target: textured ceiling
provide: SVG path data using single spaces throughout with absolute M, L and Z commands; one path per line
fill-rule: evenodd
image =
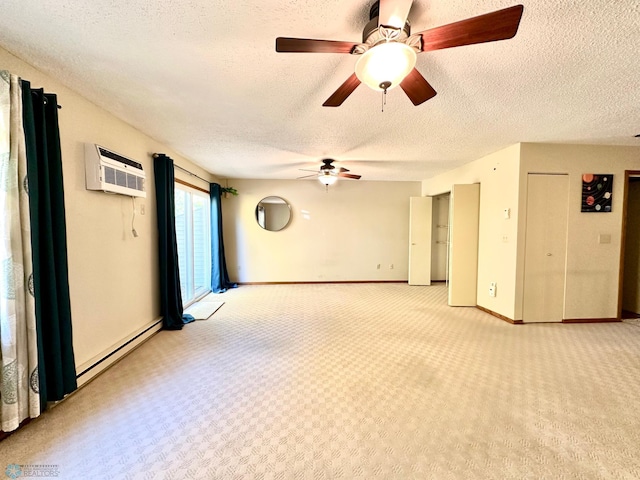
M 524 13 L 517 36 L 510 40 L 419 54 L 417 67 L 438 93 L 435 98 L 415 108 L 400 89 L 389 91 L 384 114 L 381 110 L 381 94 L 361 85 L 338 109 L 320 106 L 352 72 L 357 58 L 351 55 L 331 54 L 275 53 L 274 43 L 277 36 L 359 41 L 373 0 L 265 0 L 252 2 L 233 0 L 3 0 L 0 10 L 0 45 L 213 173 L 223 177 L 291 179 L 303 174 L 297 169 L 319 167 L 321 157 L 333 157 L 366 180 L 421 180 L 518 142 L 547 142 L 640 145 L 640 78 L 640 0 L 523 0 Z M 519 0 L 415 0 L 408 16 L 414 32 L 515 5 Z

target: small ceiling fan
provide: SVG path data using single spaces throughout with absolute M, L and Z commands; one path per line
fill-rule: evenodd
M 412 34 L 407 17 L 413 0 L 379 0 L 374 3 L 370 11 L 370 20 L 364 28 L 362 43 L 356 42 L 280 37 L 276 38 L 276 52 L 319 53 L 344 53 L 361 56 L 356 64 L 354 73 L 324 102 L 322 106 L 339 107 L 360 84 L 364 83 L 374 90 L 385 92 L 399 85 L 416 106 L 434 97 L 437 93 L 415 67 L 417 53 L 513 38 L 517 32 L 523 11 L 523 5 L 519 5 Z
M 319 170 L 299 169 L 302 171 L 309 171 L 315 173 L 311 175 L 307 175 L 297 178 L 301 179 L 313 177 L 317 177 L 320 182 L 327 186 L 335 183 L 339 177 L 357 180 L 361 179 L 361 175 L 350 174 L 348 169 L 341 167 L 336 171 L 336 167 L 333 165 L 334 159 L 323 159 Z

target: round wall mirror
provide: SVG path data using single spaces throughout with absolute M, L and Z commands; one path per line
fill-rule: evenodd
M 274 196 L 264 197 L 257 205 L 255 212 L 257 223 L 264 229 L 270 231 L 279 231 L 285 228 L 288 224 L 291 218 L 291 210 L 290 206 L 285 200 L 280 197 Z

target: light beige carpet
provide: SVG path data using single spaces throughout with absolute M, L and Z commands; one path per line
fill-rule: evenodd
M 444 286 L 414 287 L 398 284 L 246 286 L 224 293 L 225 307 L 216 313 L 216 321 L 190 323 L 182 331 L 164 331 L 67 400 L 0 444 L 1 471 L 6 463 L 58 465 L 61 479 L 275 479 L 279 480 L 372 479 L 640 479 L 640 326 L 624 323 L 563 325 L 559 324 L 511 325 L 472 308 L 447 308 Z

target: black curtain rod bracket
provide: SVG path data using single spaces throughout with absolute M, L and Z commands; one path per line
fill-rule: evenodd
M 38 94 L 37 89 L 32 89 L 31 91 L 32 95 L 34 94 Z M 43 103 L 46 105 L 48 102 L 49 101 L 45 98 L 47 97 L 43 97 Z M 62 106 L 58 104 L 57 107 L 58 110 L 62 109 Z

